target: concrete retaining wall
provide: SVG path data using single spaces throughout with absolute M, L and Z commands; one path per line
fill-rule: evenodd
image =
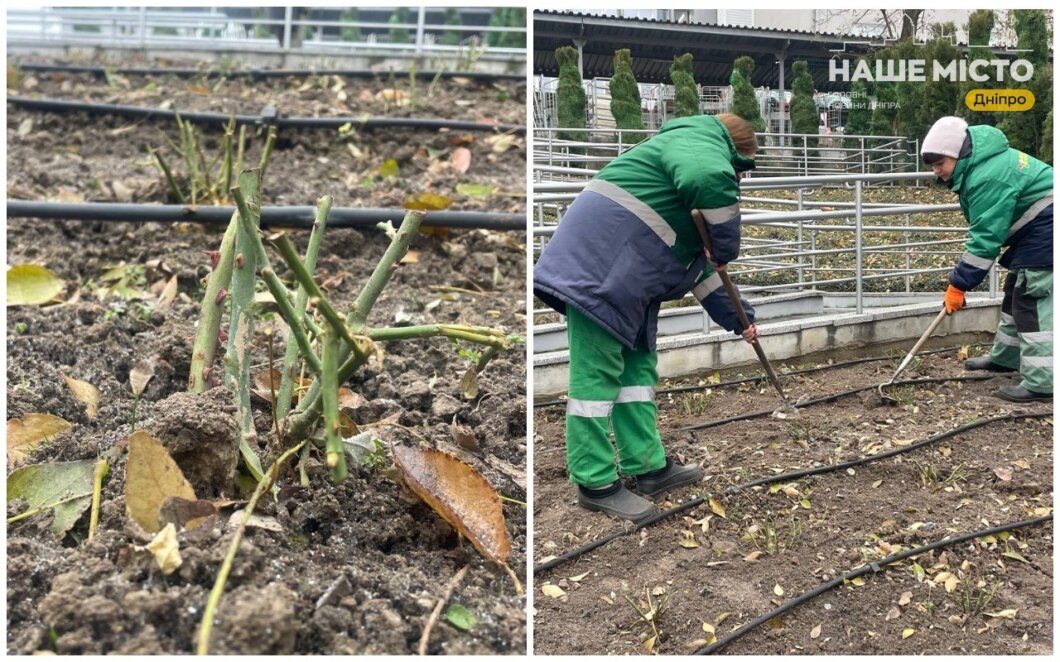
M 774 365 L 782 361 L 822 351 L 862 348 L 909 340 L 909 347 L 939 312 L 939 302 L 935 301 L 868 312 L 858 315 L 853 313 L 807 318 L 759 325 L 762 347 Z M 660 378 L 675 378 L 707 370 L 724 369 L 758 363 L 753 349 L 732 334 L 722 330 L 705 334 L 689 334 L 661 339 L 658 346 Z M 994 333 L 999 322 L 1000 304 L 997 300 L 971 300 L 962 311 L 944 320 L 934 337 L 973 333 Z M 569 356 L 565 350 L 534 355 L 533 395 L 543 397 L 563 393 L 567 389 Z

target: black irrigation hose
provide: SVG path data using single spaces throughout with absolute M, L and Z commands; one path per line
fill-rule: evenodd
M 824 465 L 766 477 L 728 488 L 720 494 L 727 496 L 749 488 L 767 484 L 781 483 L 808 476 L 840 471 L 851 467 L 870 463 L 915 450 L 962 433 L 1000 421 L 1011 421 L 1052 416 L 1051 412 L 1037 412 L 1033 413 L 1014 413 L 981 420 L 939 433 L 910 445 L 848 461 L 831 465 Z M 707 498 L 697 497 L 682 504 L 656 514 L 628 529 L 623 529 L 568 551 L 550 560 L 534 566 L 533 572 L 535 576 L 599 548 L 616 539 L 629 535 L 669 517 L 708 502 Z
M 946 547 L 982 537 L 1022 528 L 1039 525 L 1052 520 L 1054 515 L 1050 514 L 1041 517 L 1010 523 L 987 529 L 964 534 L 953 538 L 945 538 L 930 544 L 890 555 L 879 560 L 862 566 L 835 578 L 799 595 L 768 613 L 761 616 L 735 630 L 714 642 L 696 650 L 695 655 L 713 654 L 757 627 L 805 602 L 839 586 L 844 582 L 871 572 L 878 573 L 884 571 L 888 565 L 940 548 Z
M 791 376 L 841 368 L 871 362 L 891 360 L 898 358 L 897 356 L 882 356 L 866 357 L 829 364 L 777 373 L 781 377 Z M 669 388 L 656 391 L 656 395 L 661 395 L 704 390 L 710 388 L 716 388 L 763 381 L 768 377 L 763 374 L 757 376 L 731 380 L 699 386 L 689 386 Z M 960 350 L 959 345 L 935 350 L 919 352 L 917 356 L 923 356 L 950 352 Z M 566 404 L 567 400 L 554 400 L 534 404 L 534 409 L 562 405 Z M 982 346 L 981 343 L 969 346 Z
M 525 134 L 526 127 L 518 125 L 481 123 L 459 120 L 427 118 L 373 117 L 270 117 L 263 115 L 233 115 L 213 112 L 179 111 L 180 119 L 197 124 L 223 125 L 233 118 L 237 124 L 245 125 L 264 124 L 274 125 L 280 128 L 335 129 L 348 124 L 358 129 L 367 130 L 382 128 L 408 128 L 424 130 L 500 131 Z M 105 104 L 48 98 L 34 98 L 19 96 L 8 96 L 8 103 L 26 110 L 63 113 L 83 112 L 91 114 L 113 115 L 141 119 L 160 119 L 175 120 L 178 114 L 176 110 L 117 104 Z
M 193 222 L 214 225 L 228 225 L 235 208 L 231 206 L 198 206 L 109 203 L 61 203 L 40 201 L 7 200 L 7 218 L 30 218 L 124 222 Z M 424 226 L 511 231 L 527 231 L 526 214 L 464 211 L 428 211 L 423 222 Z M 357 228 L 374 228 L 377 223 L 388 221 L 399 222 L 408 211 L 401 209 L 368 208 L 332 208 L 328 217 L 328 227 Z M 261 212 L 261 226 L 300 227 L 311 228 L 315 218 L 316 208 L 308 206 L 262 207 Z
M 235 78 L 239 77 L 260 78 L 271 78 L 295 76 L 331 75 L 352 78 L 369 78 L 405 75 L 410 72 L 399 70 L 390 70 L 380 71 L 364 69 L 323 68 L 319 69 L 253 69 L 227 70 L 215 68 L 206 69 L 181 67 L 121 67 L 109 69 L 104 67 L 79 65 L 31 64 L 23 63 L 17 67 L 23 71 L 73 73 L 85 73 L 104 78 L 109 70 L 111 74 L 148 76 L 157 75 L 168 75 L 180 77 Z M 465 78 L 478 81 L 504 81 L 525 82 L 526 74 L 448 71 L 417 71 L 416 75 L 421 79 L 432 79 L 436 76 L 443 78 Z
M 674 429 L 679 432 L 700 430 L 720 426 L 733 422 L 769 416 L 776 412 L 776 408 L 744 413 L 730 417 L 708 421 L 702 423 Z M 943 383 L 951 381 L 961 382 L 968 381 L 980 381 L 992 379 L 999 375 L 993 374 L 985 375 L 971 375 L 955 377 L 938 377 L 920 378 L 893 382 L 891 386 L 915 385 L 933 383 Z M 878 383 L 866 386 L 861 386 L 818 398 L 794 403 L 797 409 L 834 401 L 846 396 L 878 388 Z

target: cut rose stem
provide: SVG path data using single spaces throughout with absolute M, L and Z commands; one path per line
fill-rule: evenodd
M 198 655 L 209 655 L 209 645 L 214 616 L 223 594 L 225 584 L 245 532 L 246 527 L 262 494 L 273 485 L 282 465 L 306 443 L 301 442 L 284 452 L 273 464 L 268 473 L 259 480 L 257 486 L 246 507 L 242 518 L 229 546 L 204 610 L 199 632 L 197 651 Z
M 201 308 L 198 333 L 193 348 L 188 390 L 193 393 L 201 393 L 206 391 L 209 383 L 206 372 L 214 363 L 219 331 L 223 312 L 226 287 L 230 285 L 235 257 L 236 236 L 239 231 L 239 214 L 237 210 L 233 215 L 221 243 L 218 262 L 209 276 Z
M 340 421 L 338 403 L 338 365 L 337 361 L 338 349 L 338 337 L 335 330 L 329 328 L 323 335 L 323 368 L 321 373 L 322 387 L 323 413 L 325 424 L 326 452 L 326 461 L 331 470 L 332 479 L 337 483 L 346 479 L 347 471 L 342 436 L 340 430 Z
M 263 474 L 260 460 L 254 450 L 257 440 L 250 400 L 251 384 L 251 346 L 255 324 L 254 311 L 255 286 L 257 279 L 258 253 L 254 249 L 257 239 L 257 227 L 260 216 L 260 179 L 258 170 L 246 170 L 238 174 L 238 195 L 237 207 L 241 232 L 237 233 L 235 245 L 235 265 L 232 276 L 230 322 L 225 366 L 226 380 L 229 387 L 235 395 L 241 423 L 240 450 L 247 467 L 256 480 L 261 480 Z
M 298 367 L 299 347 L 293 336 L 295 323 L 289 320 L 290 330 L 287 338 L 285 355 L 281 369 L 281 382 L 278 396 L 274 403 L 274 412 L 278 419 L 284 419 L 289 413 L 293 397 L 295 380 Z M 304 259 L 305 268 L 311 273 L 315 271 L 320 246 L 326 226 L 327 217 L 332 204 L 332 196 L 323 196 L 318 200 L 315 221 L 309 239 Z M 309 297 L 308 291 L 300 285 L 295 296 L 294 309 L 299 312 L 305 312 Z
M 380 225 L 392 233 L 390 245 L 377 265 L 358 297 L 346 320 L 348 330 L 356 333 L 363 329 L 368 314 L 417 233 L 425 214 L 420 211 L 410 211 L 405 216 L 399 229 L 395 232 L 389 223 Z M 321 384 L 316 378 L 301 400 L 288 428 L 291 438 L 298 439 L 304 438 L 319 418 L 322 404 L 320 396 Z M 362 365 L 367 361 L 371 341 L 366 338 L 364 346 L 357 344 L 340 346 L 338 381 L 342 384 Z

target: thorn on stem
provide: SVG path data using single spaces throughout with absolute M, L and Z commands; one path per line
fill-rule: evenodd
M 240 253 L 236 255 L 235 260 L 236 268 L 240 269 L 244 268 L 245 260 L 244 254 Z
M 228 294 L 228 291 L 222 288 L 218 293 L 215 301 L 216 305 L 221 305 L 224 301 Z
M 211 267 L 211 271 L 215 270 L 219 263 L 220 257 L 220 251 L 214 251 L 201 251 L 209 258 Z

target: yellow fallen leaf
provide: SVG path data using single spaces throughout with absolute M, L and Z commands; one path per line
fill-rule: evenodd
M 902 640 L 907 639 L 915 634 L 915 628 L 907 628 L 902 631 Z
M 773 587 L 773 592 L 776 596 L 781 597 L 785 594 L 784 590 L 779 584 L 775 584 L 774 589 Z
M 717 616 L 715 620 L 715 624 L 719 626 L 728 618 L 732 615 L 730 612 L 723 612 Z
M 810 635 L 810 639 L 816 639 L 821 635 L 822 624 L 818 624 L 811 630 Z
M 755 561 L 761 556 L 762 552 L 757 550 L 750 553 L 743 557 L 743 560 L 750 562 Z
M 703 622 L 702 627 L 703 631 L 712 634 L 716 634 L 716 627 L 712 624 L 707 622 Z
M 647 651 L 651 652 L 656 642 L 657 636 L 652 636 L 644 642 L 644 646 Z
M 153 554 L 161 570 L 163 575 L 169 575 L 181 566 L 182 560 L 177 539 L 176 529 L 173 523 L 169 523 L 159 532 L 145 548 Z
M 720 517 L 725 518 L 726 516 L 726 512 L 724 506 L 720 502 L 713 498 L 709 498 L 709 504 L 713 512 Z
M 1014 619 L 1019 609 L 1006 609 L 996 612 L 985 612 L 986 615 L 997 618 Z
M 959 581 L 957 577 L 952 575 L 945 581 L 944 586 L 947 593 L 952 593 L 956 588 Z
M 70 428 L 71 424 L 63 419 L 49 414 L 35 413 L 27 413 L 20 419 L 8 419 L 6 431 L 7 437 L 8 463 L 9 468 L 25 457 L 34 448 L 42 441 L 53 439 L 55 435 Z
M 63 281 L 48 269 L 39 265 L 27 264 L 11 267 L 7 272 L 6 282 L 7 284 L 6 301 L 7 306 L 38 305 L 50 302 L 63 292 L 65 286 Z
M 856 577 L 849 581 L 849 582 L 855 586 L 864 586 L 865 584 L 865 580 L 860 577 Z
M 679 543 L 682 547 L 689 548 L 696 548 L 700 547 L 699 543 L 693 538 L 683 538 Z
M 559 598 L 565 596 L 566 592 L 558 586 L 551 584 L 546 584 L 541 587 L 542 592 L 546 597 L 555 598 Z
M 591 573 L 589 572 L 585 572 L 585 573 L 575 576 L 569 577 L 569 580 L 575 582 L 579 582 L 581 581 Z
M 790 497 L 795 498 L 801 497 L 801 492 L 792 485 L 785 485 L 782 490 L 784 494 Z
M 100 396 L 99 390 L 90 383 L 83 381 L 64 375 L 65 381 L 76 399 L 86 405 L 86 415 L 89 419 L 93 419 L 97 415 Z
M 873 482 L 872 486 L 873 488 L 877 488 L 881 486 L 883 482 L 883 480 L 881 479 L 874 482 Z
M 183 474 L 180 468 L 159 441 L 143 430 L 134 433 L 129 439 L 129 452 L 126 470 L 125 497 L 127 509 L 131 517 L 146 531 L 154 533 L 162 529 L 159 517 L 163 503 L 172 496 L 193 501 L 197 499 L 194 490 Z

